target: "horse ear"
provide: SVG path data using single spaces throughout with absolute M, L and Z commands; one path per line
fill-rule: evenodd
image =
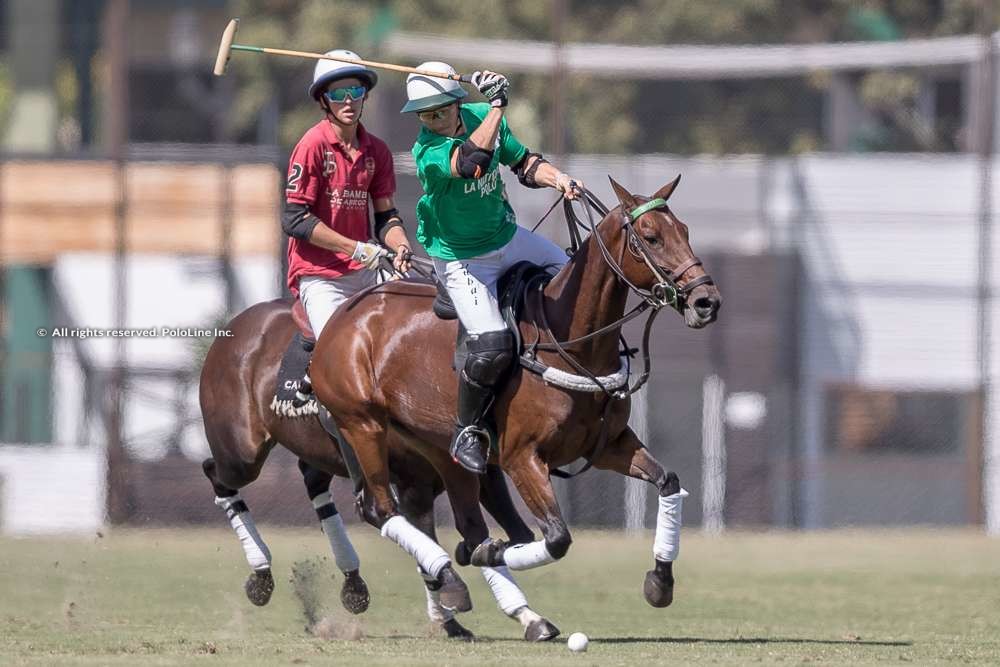
M 623 208 L 627 211 L 636 208 L 637 204 L 632 194 L 628 192 L 625 188 L 616 182 L 613 178 L 609 176 L 612 187 L 617 197 Z
M 681 175 L 680 174 L 672 181 L 663 187 L 654 194 L 652 198 L 661 198 L 666 201 L 668 200 L 681 179 Z

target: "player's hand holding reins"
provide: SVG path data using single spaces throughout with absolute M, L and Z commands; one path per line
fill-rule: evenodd
M 392 259 L 394 269 L 400 274 L 404 275 L 411 269 L 411 260 L 413 253 L 407 244 L 400 244 L 396 250 Z
M 376 271 L 379 269 L 379 262 L 382 257 L 388 256 L 389 252 L 387 249 L 377 244 L 358 241 L 351 258 L 352 260 L 362 264 L 369 270 Z
M 571 200 L 576 200 L 582 195 L 584 188 L 582 181 L 575 179 L 564 173 L 560 173 L 556 179 L 556 189 L 562 192 L 565 198 Z

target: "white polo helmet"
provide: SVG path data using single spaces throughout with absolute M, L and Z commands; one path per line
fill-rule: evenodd
M 309 95 L 314 99 L 318 100 L 321 94 L 329 84 L 339 79 L 355 77 L 363 81 L 369 91 L 376 86 L 378 78 L 376 72 L 359 64 L 324 59 L 317 61 L 314 71 L 313 81 L 309 88 Z M 340 49 L 328 51 L 325 55 L 335 56 L 359 60 L 360 58 L 357 54 L 351 51 Z
M 456 80 L 411 73 L 407 78 L 407 101 L 400 113 L 417 112 L 442 106 L 466 97 L 468 93 L 463 89 L 460 83 Z M 448 74 L 457 74 L 456 70 L 448 64 L 437 61 L 429 61 L 421 64 L 416 68 Z

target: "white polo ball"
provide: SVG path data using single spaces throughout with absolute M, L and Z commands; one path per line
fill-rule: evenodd
M 567 641 L 567 645 L 570 650 L 574 652 L 584 652 L 588 649 L 589 639 L 585 634 L 580 632 L 574 632 L 569 637 Z

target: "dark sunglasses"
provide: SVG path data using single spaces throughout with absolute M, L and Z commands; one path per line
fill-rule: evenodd
M 326 98 L 332 102 L 343 103 L 349 98 L 355 101 L 362 99 L 367 91 L 366 87 L 362 85 L 340 87 L 328 90 L 324 94 Z

